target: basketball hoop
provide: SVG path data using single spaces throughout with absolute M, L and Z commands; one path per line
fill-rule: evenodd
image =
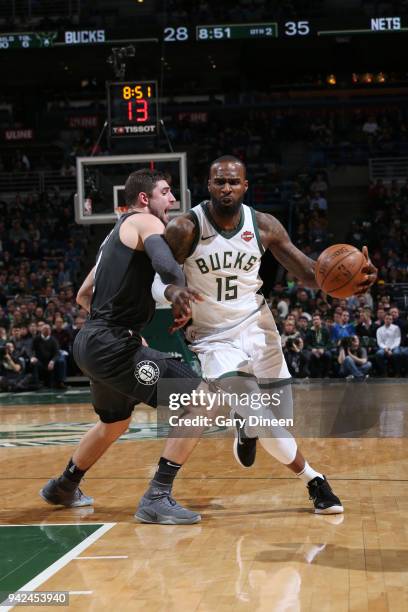
M 125 205 L 123 206 L 116 206 L 114 210 L 117 217 L 118 218 L 120 218 L 121 215 L 128 212 L 129 208 L 129 207 Z

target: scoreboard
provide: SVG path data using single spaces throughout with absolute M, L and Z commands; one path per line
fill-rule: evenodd
M 366 34 L 399 34 L 408 32 L 408 16 L 383 16 L 379 17 L 358 18 L 353 20 L 343 19 L 307 19 L 263 22 L 257 23 L 232 23 L 205 25 L 199 25 L 192 27 L 181 25 L 174 27 L 165 27 L 163 34 L 164 42 L 182 42 L 191 41 L 204 42 L 228 40 L 285 39 L 303 38 L 310 37 L 350 36 Z
M 181 22 L 177 25 L 166 26 L 162 29 L 153 25 L 149 29 L 140 30 L 144 37 L 135 36 L 136 30 L 124 25 L 120 33 L 99 29 L 66 30 L 62 31 L 0 33 L 0 53 L 4 50 L 41 48 L 46 49 L 50 48 L 115 44 L 124 44 L 134 42 L 174 43 L 191 42 L 200 43 L 222 41 L 253 40 L 283 40 L 334 37 L 338 36 L 385 35 L 400 35 L 408 32 L 408 15 L 395 14 L 370 17 L 349 17 L 346 12 L 343 16 L 315 18 L 311 19 L 303 18 L 286 20 L 272 19 L 262 22 L 207 24 L 188 25 Z M 146 38 L 146 32 L 150 37 Z
M 107 89 L 108 115 L 108 121 L 110 137 L 115 138 L 119 138 L 139 136 L 155 136 L 158 131 L 158 104 L 157 81 L 128 81 L 126 82 L 107 82 Z

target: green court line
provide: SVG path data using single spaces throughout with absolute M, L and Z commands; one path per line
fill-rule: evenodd
M 82 389 L 72 389 L 64 392 L 48 390 L 32 392 L 14 393 L 0 393 L 0 406 L 10 406 L 28 404 L 62 404 L 89 403 L 91 399 L 89 387 Z
M 33 590 L 63 567 L 116 524 L 114 523 L 51 524 L 31 525 L 6 525 L 0 526 L 0 548 L 2 552 L 0 560 L 0 591 L 14 592 L 20 590 Z

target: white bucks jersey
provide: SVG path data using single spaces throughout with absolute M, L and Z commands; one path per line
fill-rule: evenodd
M 190 339 L 224 330 L 238 325 L 256 311 L 264 301 L 262 296 L 257 293 L 262 284 L 259 274 L 261 256 L 264 251 L 260 239 L 254 210 L 243 204 L 239 225 L 234 230 L 226 231 L 218 227 L 210 215 L 207 201 L 193 208 L 190 212 L 196 225 L 196 239 L 191 253 L 184 263 L 184 271 L 188 286 L 199 291 L 205 301 L 192 304 L 192 325 L 189 330 Z

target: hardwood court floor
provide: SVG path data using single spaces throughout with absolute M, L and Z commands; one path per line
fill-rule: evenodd
M 44 481 L 61 471 L 72 452 L 72 443 L 84 423 L 95 421 L 89 405 L 6 406 L 0 410 L 0 432 L 12 443 L 20 440 L 21 446 L 0 447 L 0 471 L 2 498 L 0 521 L 2 525 L 37 525 L 38 536 L 0 527 L 0 545 L 4 562 L 0 576 L 0 591 L 23 586 L 12 560 L 17 549 L 33 562 L 33 576 L 44 569 L 40 562 L 44 554 L 67 555 L 61 570 L 45 572 L 38 591 L 71 591 L 69 610 L 141 610 L 145 612 L 288 611 L 401 611 L 408 610 L 408 449 L 405 439 L 303 439 L 299 444 L 311 464 L 325 473 L 345 506 L 345 516 L 314 516 L 304 485 L 258 447 L 256 466 L 245 471 L 236 464 L 231 452 L 231 439 L 203 439 L 177 479 L 175 494 L 178 501 L 202 512 L 203 522 L 190 526 L 141 525 L 133 521 L 133 513 L 160 456 L 163 440 L 134 440 L 117 443 L 90 472 L 82 488 L 95 497 L 95 508 L 70 510 L 47 506 L 37 494 Z M 147 411 L 137 418 L 148 421 L 154 416 Z

